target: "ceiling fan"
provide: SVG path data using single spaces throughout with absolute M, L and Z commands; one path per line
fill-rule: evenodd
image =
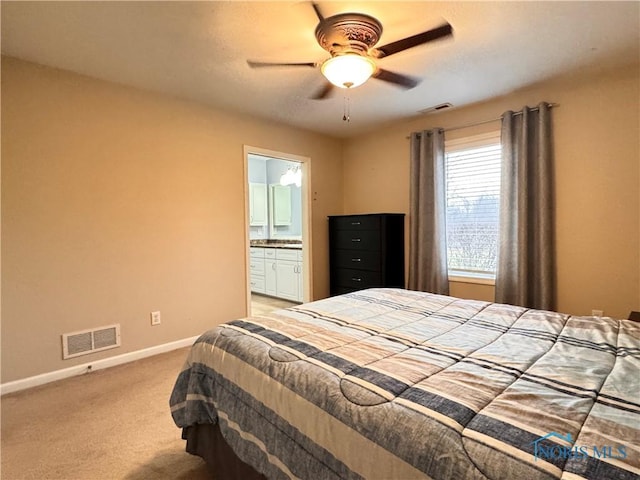
M 375 61 L 411 48 L 452 35 L 452 26 L 447 23 L 435 28 L 379 47 L 375 47 L 382 33 L 382 24 L 374 17 L 359 13 L 345 13 L 324 17 L 317 3 L 311 2 L 319 21 L 314 33 L 320 46 L 332 56 L 323 62 L 277 63 L 247 60 L 248 65 L 253 68 L 270 67 L 319 67 L 328 81 L 312 98 L 317 99 L 327 98 L 335 86 L 342 88 L 354 88 L 366 82 L 370 77 L 397 85 L 406 89 L 413 88 L 419 83 L 419 79 L 380 68 Z

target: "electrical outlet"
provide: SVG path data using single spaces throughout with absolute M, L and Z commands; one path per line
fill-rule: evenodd
M 593 315 L 591 316 L 602 317 L 604 315 L 604 311 L 602 310 L 592 310 L 591 314 Z
M 151 312 L 151 325 L 153 326 L 161 324 L 161 312 L 159 311 L 153 311 L 155 312 Z

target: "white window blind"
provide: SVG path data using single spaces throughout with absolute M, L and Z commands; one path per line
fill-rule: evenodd
M 450 276 L 457 276 L 495 279 L 497 262 L 500 195 L 501 153 L 500 131 L 446 142 L 445 143 L 447 206 L 446 216 L 448 268 Z

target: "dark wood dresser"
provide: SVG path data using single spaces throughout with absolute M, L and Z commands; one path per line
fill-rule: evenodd
M 397 287 L 404 288 L 404 214 L 373 214 L 329 216 L 330 280 L 330 295 L 336 295 L 373 287 Z

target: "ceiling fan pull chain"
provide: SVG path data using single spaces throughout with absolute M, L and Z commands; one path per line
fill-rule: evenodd
M 344 110 L 343 117 L 343 121 L 350 122 L 350 107 L 349 90 L 347 89 L 345 93 L 344 99 L 344 103 L 343 112 Z

